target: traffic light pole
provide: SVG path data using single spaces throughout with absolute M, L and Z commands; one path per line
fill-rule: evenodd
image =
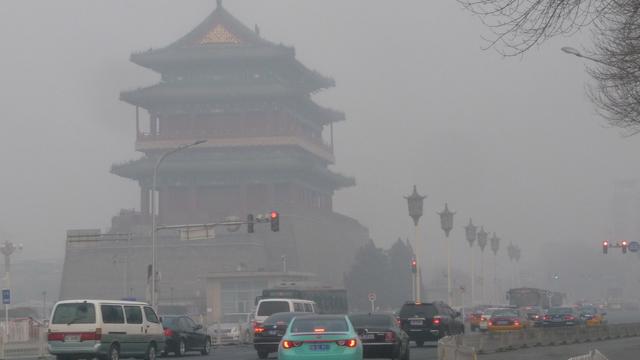
M 420 248 L 419 234 L 418 229 L 418 224 L 415 224 L 415 234 L 416 252 L 415 256 L 416 260 L 415 289 L 415 300 L 416 304 L 421 302 L 421 274 L 422 264 L 419 256 L 418 256 Z

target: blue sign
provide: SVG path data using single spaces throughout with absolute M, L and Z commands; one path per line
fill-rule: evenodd
M 640 243 L 636 241 L 631 241 L 633 242 L 630 242 L 628 247 L 629 251 L 634 252 L 638 252 L 640 249 Z
M 2 289 L 2 303 L 5 304 L 11 304 L 11 300 L 10 289 Z

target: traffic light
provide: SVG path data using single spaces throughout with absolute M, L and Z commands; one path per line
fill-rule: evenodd
M 608 252 L 609 242 L 605 240 L 602 244 L 602 248 L 603 254 L 607 254 Z
M 623 240 L 621 244 L 622 250 L 622 254 L 627 253 L 628 246 L 628 242 L 625 240 Z
M 254 233 L 254 218 L 253 214 L 248 214 L 247 217 L 247 229 L 248 233 Z
M 417 272 L 417 263 L 416 259 L 412 259 L 411 262 L 411 270 L 413 274 L 416 274 Z
M 279 213 L 276 211 L 272 211 L 270 215 L 270 219 L 271 229 L 273 232 L 278 232 L 279 230 L 279 218 L 280 220 Z

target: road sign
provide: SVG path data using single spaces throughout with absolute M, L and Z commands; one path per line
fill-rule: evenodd
M 377 297 L 375 293 L 372 292 L 368 294 L 368 297 L 369 301 L 373 302 L 376 301 Z
M 196 227 L 189 227 L 185 229 L 180 229 L 180 239 L 184 241 L 195 240 L 200 240 L 215 239 L 215 232 L 213 227 L 203 226 L 198 226 Z
M 640 249 L 640 243 L 636 241 L 633 241 L 629 243 L 628 247 L 629 251 L 634 252 L 638 252 Z
M 11 304 L 11 300 L 10 289 L 2 289 L 2 303 L 6 305 L 7 304 Z

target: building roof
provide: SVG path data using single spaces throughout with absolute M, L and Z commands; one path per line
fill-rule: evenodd
M 258 28 L 251 30 L 232 15 L 222 6 L 222 1 L 218 1 L 218 7 L 195 28 L 184 36 L 166 47 L 132 54 L 131 61 L 137 64 L 163 73 L 181 64 L 211 66 L 222 64 L 229 64 L 233 65 L 240 61 L 245 63 L 254 62 L 266 63 L 265 60 L 273 59 L 288 63 L 292 72 L 298 73 L 315 84 L 316 89 L 328 88 L 335 85 L 333 79 L 326 77 L 315 71 L 309 69 L 295 59 L 295 49 L 285 45 L 273 43 L 261 37 Z

